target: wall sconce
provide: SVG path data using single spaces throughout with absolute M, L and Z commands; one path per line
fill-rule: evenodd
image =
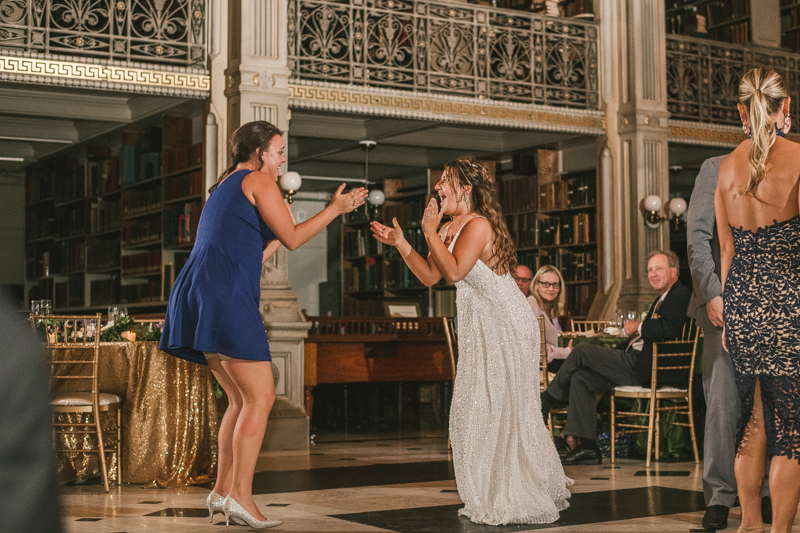
M 288 171 L 281 176 L 280 181 L 280 187 L 286 191 L 286 199 L 290 205 L 293 201 L 293 196 L 301 186 L 302 180 L 299 173 L 292 171 Z
M 670 216 L 662 217 L 659 213 L 662 207 L 662 201 L 657 195 L 649 195 L 643 200 L 642 207 L 644 219 L 648 227 L 656 229 L 660 223 L 670 220 Z M 680 198 L 673 198 L 669 203 L 669 211 L 672 216 L 672 221 L 676 228 L 681 222 L 681 215 L 687 210 L 687 205 L 684 199 Z

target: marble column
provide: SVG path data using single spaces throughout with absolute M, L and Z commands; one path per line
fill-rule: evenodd
M 599 3 L 597 15 L 601 24 L 600 66 L 602 103 L 606 116 L 606 136 L 599 141 L 600 207 L 598 225 L 601 229 L 600 241 L 602 262 L 600 291 L 591 311 L 593 318 L 612 319 L 616 308 L 640 310 L 655 297 L 646 275 L 647 254 L 652 250 L 669 247 L 668 224 L 662 224 L 654 229 L 646 226 L 641 209 L 643 199 L 649 195 L 657 195 L 668 204 L 668 139 L 669 135 L 666 87 L 666 36 L 664 0 L 610 0 Z
M 269 121 L 285 132 L 288 128 L 290 117 L 288 106 L 288 81 L 290 72 L 287 66 L 287 4 L 285 0 L 231 0 L 228 4 L 228 62 L 225 70 L 227 106 L 227 130 L 228 136 L 242 124 L 255 120 Z M 309 449 L 308 418 L 304 409 L 304 342 L 310 325 L 304 321 L 288 280 L 287 249 L 282 248 L 263 265 L 261 283 L 261 313 L 270 342 L 276 385 L 276 402 L 270 418 L 263 446 L 264 450 L 290 450 Z

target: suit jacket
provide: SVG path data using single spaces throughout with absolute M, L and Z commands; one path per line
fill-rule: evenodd
M 705 304 L 723 293 L 720 278 L 720 253 L 714 206 L 714 198 L 719 166 L 725 156 L 719 156 L 705 160 L 697 176 L 688 209 L 687 222 L 688 260 L 692 278 L 694 291 L 691 297 L 687 314 L 697 320 L 698 325 L 708 331 L 720 332 L 721 328 L 714 326 L 708 318 Z
M 654 301 L 646 318 L 642 323 L 641 332 L 644 343 L 635 363 L 634 370 L 638 382 L 644 387 L 650 387 L 651 383 L 653 342 L 672 340 L 678 339 L 688 319 L 686 311 L 691 295 L 691 290 L 679 281 L 675 281 L 655 314 L 654 310 L 660 296 Z M 677 371 L 661 371 L 658 376 L 658 385 L 686 386 L 687 380 L 686 371 L 675 370 Z

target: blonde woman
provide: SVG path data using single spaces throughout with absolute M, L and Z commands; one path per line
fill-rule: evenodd
M 429 287 L 443 278 L 456 285 L 459 335 L 459 359 L 450 417 L 450 430 L 457 487 L 465 507 L 458 512 L 475 522 L 494 525 L 516 523 L 553 523 L 568 505 L 570 479 L 565 476 L 558 455 L 540 416 L 538 330 L 530 308 L 510 273 L 516 265 L 515 251 L 500 211 L 492 178 L 485 167 L 467 156 L 446 164 L 441 181 L 436 186 L 442 208 L 433 198 L 424 211 L 422 227 L 430 253 L 426 259 L 412 249 L 395 219 L 392 228 L 373 221 L 372 232 L 379 241 L 396 247 L 412 272 Z M 437 232 L 443 214 L 451 216 L 453 220 Z
M 738 450 L 734 467 L 742 513 L 740 532 L 762 532 L 761 499 L 766 457 L 771 457 L 769 481 L 773 512 L 771 532 L 786 533 L 791 531 L 800 498 L 800 182 L 800 145 L 782 138 L 789 129 L 790 98 L 782 77 L 770 68 L 757 68 L 746 73 L 740 83 L 738 109 L 747 138 L 721 163 L 715 194 L 715 211 L 719 233 L 724 313 L 723 342 L 732 358 L 741 405 L 741 415 L 736 440 Z
M 557 318 L 566 314 L 565 306 L 566 294 L 564 280 L 559 270 L 551 265 L 545 265 L 539 269 L 533 278 L 527 298 L 535 316 L 545 316 L 545 335 L 548 364 L 555 362 L 553 367 L 548 366 L 548 371 L 556 372 L 561 363 L 569 354 L 572 350 L 572 341 L 565 347 L 558 347 L 558 335 L 561 331 L 561 327 Z

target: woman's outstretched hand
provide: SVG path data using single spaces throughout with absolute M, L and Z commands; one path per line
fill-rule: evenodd
M 436 235 L 443 215 L 439 210 L 438 204 L 435 198 L 432 198 L 425 209 L 421 225 L 423 233 L 427 237 L 434 235 Z
M 341 194 L 347 184 L 342 183 L 334 193 L 333 197 L 330 204 L 333 207 L 341 214 L 349 213 L 364 204 L 369 193 L 364 187 L 357 188 L 345 194 Z
M 371 229 L 375 238 L 379 241 L 385 244 L 396 247 L 406 240 L 402 229 L 398 223 L 396 218 L 393 218 L 392 222 L 394 226 L 390 227 L 382 224 L 376 221 L 371 222 Z

